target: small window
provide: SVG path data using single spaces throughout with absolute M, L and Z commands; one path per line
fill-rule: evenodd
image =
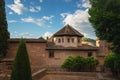
M 70 40 L 70 39 L 68 38 L 67 40 L 69 44 Z
M 62 42 L 64 42 L 64 38 L 62 38 Z
M 74 43 L 74 38 L 72 38 L 72 43 Z
M 61 43 L 61 39 L 59 37 L 58 42 L 59 43 Z
M 53 58 L 54 56 L 54 51 L 49 51 L 49 58 Z
M 91 57 L 92 56 L 92 52 L 88 52 L 88 57 Z

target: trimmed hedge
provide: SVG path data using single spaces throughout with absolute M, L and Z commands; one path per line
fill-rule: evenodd
M 82 71 L 95 71 L 96 66 L 99 64 L 99 61 L 93 57 L 89 57 L 85 58 L 81 56 L 77 56 L 73 57 L 74 56 L 70 56 L 66 59 L 65 60 L 61 66 L 63 68 L 67 69 L 69 71 L 79 71 L 77 72 Z

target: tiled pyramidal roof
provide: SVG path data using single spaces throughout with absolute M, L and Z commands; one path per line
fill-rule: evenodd
M 69 25 L 64 26 L 61 30 L 60 30 L 53 35 L 55 36 L 76 36 L 83 37 L 84 35 L 79 32 Z

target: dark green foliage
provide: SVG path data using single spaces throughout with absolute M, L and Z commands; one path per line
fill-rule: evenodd
M 65 60 L 62 65 L 62 68 L 64 68 L 71 71 L 94 71 L 96 67 L 99 63 L 99 61 L 93 57 L 89 57 L 85 58 L 80 56 L 73 57 L 71 56 L 66 59 Z
M 85 66 L 82 65 L 86 65 L 86 61 L 85 58 L 84 58 L 80 56 L 75 56 L 77 57 L 74 57 L 73 70 L 77 71 L 81 71 L 82 68 L 83 70 Z
M 93 57 L 87 57 L 86 60 L 86 69 L 90 70 L 89 71 L 97 69 L 96 68 L 96 67 L 99 63 L 99 61 Z
M 25 42 L 22 40 L 21 39 L 19 46 L 16 56 L 14 62 L 12 71 L 10 80 L 32 80 L 31 70 L 30 65 L 29 58 L 26 47 Z
M 119 38 L 120 30 L 120 0 L 90 0 L 92 6 L 89 10 L 89 13 L 91 17 L 90 16 L 89 20 L 92 24 L 94 29 L 95 29 L 95 32 L 97 36 L 98 37 L 102 40 L 107 40 L 108 42 L 112 42 L 113 44 L 112 50 L 116 52 L 116 53 L 120 53 L 120 36 Z
M 120 76 L 120 55 L 113 53 L 109 54 L 105 57 L 105 66 L 108 68 L 110 68 L 114 76 Z
M 5 4 L 4 0 L 0 0 L 0 57 L 3 56 L 5 56 L 7 52 L 8 46 L 8 42 L 7 41 L 9 37 L 9 32 L 7 30 L 7 24 L 6 17 L 5 8 Z
M 74 57 L 70 56 L 66 59 L 65 59 L 64 63 L 62 65 L 63 68 L 72 69 L 73 69 Z

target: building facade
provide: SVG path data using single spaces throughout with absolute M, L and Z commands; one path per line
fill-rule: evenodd
M 67 57 L 72 56 L 81 56 L 85 57 L 92 56 L 98 59 L 100 63 L 101 66 L 104 65 L 104 57 L 108 52 L 107 45 L 105 41 L 96 40 L 96 46 L 91 46 L 86 44 L 82 44 L 82 37 L 85 37 L 81 33 L 76 30 L 69 25 L 67 25 L 62 28 L 62 29 L 57 32 L 48 40 L 43 39 L 42 37 L 38 39 L 23 39 L 26 41 L 26 45 L 29 56 L 30 61 L 32 70 L 32 72 L 35 72 L 41 69 L 41 68 L 52 67 L 60 67 L 63 62 Z M 17 51 L 20 39 L 12 39 L 8 40 L 9 44 L 8 53 L 4 59 L 2 59 L 0 63 L 1 69 L 2 72 L 9 71 L 10 71 L 14 59 Z

